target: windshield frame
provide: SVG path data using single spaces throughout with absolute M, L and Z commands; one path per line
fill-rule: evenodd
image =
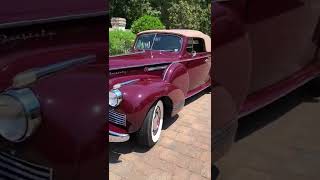
M 183 50 L 184 40 L 183 36 L 177 34 L 156 32 L 147 32 L 149 33 L 145 33 L 139 34 L 136 38 L 136 39 L 134 43 L 133 49 L 135 50 L 142 51 L 148 50 L 153 51 L 170 52 L 175 53 L 179 53 Z M 140 49 L 136 48 L 137 43 L 139 36 L 147 35 L 151 35 L 153 34 L 155 35 L 153 39 L 151 47 L 153 47 L 155 37 L 158 35 L 162 35 L 175 36 L 179 38 L 180 40 L 180 47 L 178 51 L 163 50 L 147 49 Z

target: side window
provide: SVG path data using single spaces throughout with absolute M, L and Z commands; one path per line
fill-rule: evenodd
M 205 43 L 203 39 L 201 38 L 189 38 L 188 41 L 187 48 L 187 52 L 191 53 L 194 52 L 199 53 L 201 52 L 205 52 Z

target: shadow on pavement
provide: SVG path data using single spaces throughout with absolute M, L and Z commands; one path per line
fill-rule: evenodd
M 319 88 L 315 88 L 313 81 L 308 83 L 269 105 L 259 110 L 252 114 L 239 119 L 239 124 L 237 134 L 235 140 L 236 142 L 246 137 L 268 125 L 272 123 L 278 119 L 292 109 L 304 102 L 313 103 L 317 103 L 320 101 L 316 98 L 320 96 Z

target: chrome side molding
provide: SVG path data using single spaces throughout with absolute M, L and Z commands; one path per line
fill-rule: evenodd
M 18 74 L 13 78 L 13 82 L 12 86 L 16 88 L 19 88 L 35 82 L 36 81 L 41 77 L 57 72 L 75 65 L 87 63 L 95 59 L 97 57 L 94 55 L 89 55 L 87 56 L 73 59 L 59 63 L 54 64 L 46 66 L 47 67 L 37 68 L 31 69 Z

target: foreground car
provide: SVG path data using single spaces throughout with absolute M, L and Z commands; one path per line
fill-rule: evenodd
M 238 119 L 255 111 L 267 105 L 283 96 L 309 81 L 318 77 L 320 72 L 319 61 L 320 23 L 319 19 L 320 15 L 319 9 L 312 9 L 317 2 L 316 0 L 303 1 L 247 0 L 241 0 L 237 1 L 229 0 L 214 0 L 212 11 L 212 22 L 214 38 L 213 43 L 214 72 L 213 103 L 214 110 L 213 115 L 213 158 L 214 162 L 218 160 L 229 150 L 233 142 L 237 128 Z
M 72 1 L 62 8 L 63 2 L 30 0 L 26 5 L 14 0 L 1 5 L 0 30 L 0 164 L 0 179 L 56 180 L 65 179 L 71 180 L 88 179 L 105 179 L 106 154 L 105 149 L 105 110 L 106 105 L 105 96 L 105 57 L 106 42 L 104 41 L 106 13 L 99 7 L 104 7 L 104 3 L 87 5 L 86 1 Z
M 138 142 L 143 145 L 151 147 L 159 140 L 161 133 L 163 122 L 167 119 L 177 114 L 184 107 L 185 99 L 209 87 L 211 84 L 210 72 L 211 68 L 211 42 L 210 37 L 198 31 L 188 30 L 152 30 L 139 33 L 136 38 L 132 53 L 117 56 L 109 57 L 109 142 L 123 142 L 128 140 L 134 132 Z

